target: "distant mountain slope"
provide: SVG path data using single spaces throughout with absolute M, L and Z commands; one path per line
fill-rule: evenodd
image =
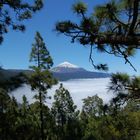
M 83 68 L 81 68 L 68 62 L 63 62 L 65 63 L 62 63 L 55 67 L 51 69 L 51 71 L 56 79 L 60 80 L 61 81 L 65 81 L 71 79 L 79 79 L 96 78 L 103 78 L 110 77 L 110 74 L 106 73 L 98 72 L 94 72 L 88 71 Z M 30 70 L 22 70 L 10 69 L 6 70 L 4 69 L 0 69 L 0 80 L 7 79 L 14 76 L 19 75 L 17 74 L 22 73 L 27 74 L 27 75 L 32 73 L 32 71 Z
M 55 67 L 51 70 L 53 73 L 54 77 L 55 77 L 61 81 L 63 81 L 71 79 L 77 79 L 92 78 L 103 78 L 110 77 L 110 74 L 107 73 L 95 72 L 88 71 L 84 69 L 72 64 L 68 62 L 63 62 L 65 63 L 62 63 Z
M 14 90 L 19 87 L 24 83 L 26 82 L 26 80 L 24 76 L 24 74 L 29 74 L 30 71 L 28 70 L 7 70 L 0 68 L 0 88 L 4 89 L 9 92 Z
M 54 77 L 61 81 L 63 81 L 71 79 L 80 79 L 95 78 L 105 78 L 110 77 L 110 75 L 105 73 L 91 72 L 82 72 L 68 73 L 61 73 L 53 72 Z
M 16 76 L 21 73 L 23 73 L 28 74 L 32 72 L 29 70 L 24 70 L 10 69 L 2 69 L 1 67 L 0 72 L 0 80 L 3 81 L 1 80 L 6 80 L 12 77 Z

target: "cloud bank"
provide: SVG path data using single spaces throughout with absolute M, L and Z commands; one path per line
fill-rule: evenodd
M 87 98 L 85 97 L 96 95 L 96 94 L 101 98 L 103 99 L 104 103 L 108 103 L 109 101 L 113 96 L 113 94 L 109 93 L 107 88 L 109 84 L 109 78 L 100 78 L 96 79 L 80 79 L 70 80 L 62 82 L 61 82 L 66 89 L 68 89 L 73 99 L 75 104 L 76 104 L 79 109 L 82 107 L 82 99 Z M 34 102 L 36 100 L 32 97 L 34 96 L 36 92 L 31 90 L 30 86 L 26 85 L 24 85 L 11 93 L 15 98 L 16 96 L 17 101 L 21 103 L 22 101 L 22 96 L 25 95 L 30 103 Z M 48 96 L 52 96 L 52 98 L 51 100 L 47 99 L 46 102 L 47 105 L 51 107 L 51 105 L 53 101 L 53 96 L 55 92 L 55 90 L 59 88 L 60 83 L 58 83 L 58 85 L 53 86 L 51 90 L 48 90 Z

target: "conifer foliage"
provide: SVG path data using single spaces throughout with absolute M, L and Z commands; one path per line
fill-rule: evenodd
M 3 39 L 3 35 L 9 31 L 9 28 L 12 28 L 14 30 L 18 30 L 23 31 L 25 30 L 25 26 L 22 22 L 22 21 L 33 18 L 32 17 L 33 13 L 35 13 L 40 10 L 43 6 L 43 1 L 41 0 L 34 0 L 31 2 L 27 0 L 0 0 L 0 43 L 2 43 Z
M 38 94 L 34 97 L 39 101 L 40 105 L 40 123 L 41 135 L 41 139 L 44 140 L 44 127 L 43 108 L 43 103 L 45 102 L 47 91 L 50 88 L 56 83 L 56 81 L 53 77 L 49 70 L 52 67 L 53 63 L 52 59 L 49 53 L 49 52 L 46 47 L 42 37 L 41 36 L 39 32 L 36 32 L 35 41 L 36 42 L 32 44 L 32 49 L 30 57 L 30 61 L 34 63 L 34 65 L 30 67 L 33 71 L 33 73 L 30 78 L 29 81 L 33 90 L 37 90 L 38 92 Z
M 105 64 L 95 65 L 94 61 L 92 58 L 92 53 L 94 49 L 96 49 L 100 52 L 101 52 L 116 56 L 116 57 L 120 57 L 124 59 L 126 63 L 130 64 L 132 68 L 136 71 L 135 67 L 133 65 L 129 60 L 129 57 L 134 55 L 136 50 L 138 50 L 140 46 L 140 29 L 139 31 L 140 25 L 140 1 L 138 0 L 111 0 L 106 3 L 105 4 L 94 7 L 94 11 L 89 17 L 87 5 L 84 3 L 80 2 L 76 3 L 73 7 L 74 13 L 76 13 L 78 16 L 80 22 L 76 23 L 72 21 L 71 20 L 58 22 L 56 25 L 56 30 L 61 33 L 72 38 L 72 42 L 77 41 L 81 44 L 84 45 L 89 45 L 91 48 L 90 60 L 95 68 L 101 70 L 107 70 L 107 65 Z

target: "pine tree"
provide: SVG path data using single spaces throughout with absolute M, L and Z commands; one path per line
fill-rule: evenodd
M 24 20 L 32 18 L 33 13 L 34 13 L 40 10 L 43 6 L 43 1 L 41 0 L 33 0 L 31 3 L 27 0 L 0 0 L 0 44 L 2 43 L 3 39 L 3 34 L 8 33 L 8 31 L 10 27 L 14 30 L 18 30 L 23 31 L 25 30 L 25 25 L 21 22 Z M 11 14 L 12 12 L 12 16 Z
M 110 83 L 109 90 L 114 92 L 115 93 L 117 97 L 115 99 L 114 97 L 114 102 L 120 103 L 118 104 L 121 105 L 125 103 L 126 101 L 131 100 L 136 100 L 140 98 L 140 93 L 139 95 L 140 87 L 140 77 L 138 76 L 132 76 L 134 77 L 127 75 L 129 74 L 123 73 L 115 73 L 117 74 L 112 74 L 112 76 L 110 80 Z
M 41 36 L 39 32 L 37 32 L 35 38 L 35 43 L 31 45 L 33 46 L 32 49 L 30 57 L 30 60 L 32 63 L 33 61 L 35 65 L 30 67 L 33 71 L 32 75 L 31 76 L 29 81 L 33 90 L 37 90 L 39 94 L 34 97 L 39 101 L 40 105 L 40 120 L 41 126 L 40 124 L 41 130 L 41 139 L 44 140 L 44 129 L 43 108 L 43 103 L 44 103 L 46 98 L 47 90 L 52 87 L 52 85 L 56 84 L 56 80 L 54 79 L 52 74 L 50 73 L 49 69 L 52 67 L 53 63 L 52 59 L 49 53 L 49 52 L 46 47 L 42 37 Z
M 101 117 L 103 114 L 102 107 L 103 109 L 103 100 L 96 95 L 94 96 L 85 98 L 84 100 L 83 98 L 83 105 L 82 110 L 84 113 L 85 114 L 90 117 L 91 117 L 91 116 L 96 118 L 97 117 Z
M 76 111 L 76 107 L 77 108 L 73 101 L 71 96 L 70 95 L 69 91 L 64 88 L 62 84 L 61 84 L 59 88 L 59 89 L 56 90 L 54 97 L 54 101 L 52 107 L 52 114 L 54 117 L 56 121 L 58 137 L 61 140 L 65 140 L 65 139 L 69 140 L 73 139 L 73 140 L 77 139 L 78 127 L 77 119 L 79 112 L 80 111 Z
M 86 4 L 81 2 L 76 3 L 73 7 L 74 12 L 80 17 L 80 22 L 76 23 L 71 21 L 71 20 L 59 22 L 56 25 L 56 30 L 61 33 L 72 38 L 72 42 L 77 41 L 81 44 L 84 45 L 89 45 L 91 49 L 90 58 L 91 61 L 93 65 L 96 69 L 103 70 L 107 70 L 107 66 L 106 64 L 102 64 L 96 65 L 92 57 L 93 50 L 97 49 L 100 52 L 106 53 L 110 55 L 115 55 L 113 56 L 124 58 L 125 62 L 126 63 L 130 64 L 136 72 L 135 66 L 134 68 L 133 64 L 129 61 L 129 57 L 135 55 L 135 51 L 138 51 L 140 46 L 140 21 L 139 23 L 140 17 L 140 1 L 138 0 L 110 0 L 109 2 L 102 4 L 104 5 L 99 5 L 95 7 L 93 13 L 89 16 L 87 15 L 89 15 L 87 11 L 88 9 Z

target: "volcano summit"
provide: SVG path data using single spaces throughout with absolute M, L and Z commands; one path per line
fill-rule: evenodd
M 51 70 L 55 78 L 56 77 L 58 80 L 63 81 L 71 79 L 80 79 L 95 78 L 103 78 L 110 77 L 110 74 L 106 73 L 99 72 L 95 72 L 89 71 L 85 69 L 75 65 L 68 62 L 65 62 L 61 63 L 55 67 Z

